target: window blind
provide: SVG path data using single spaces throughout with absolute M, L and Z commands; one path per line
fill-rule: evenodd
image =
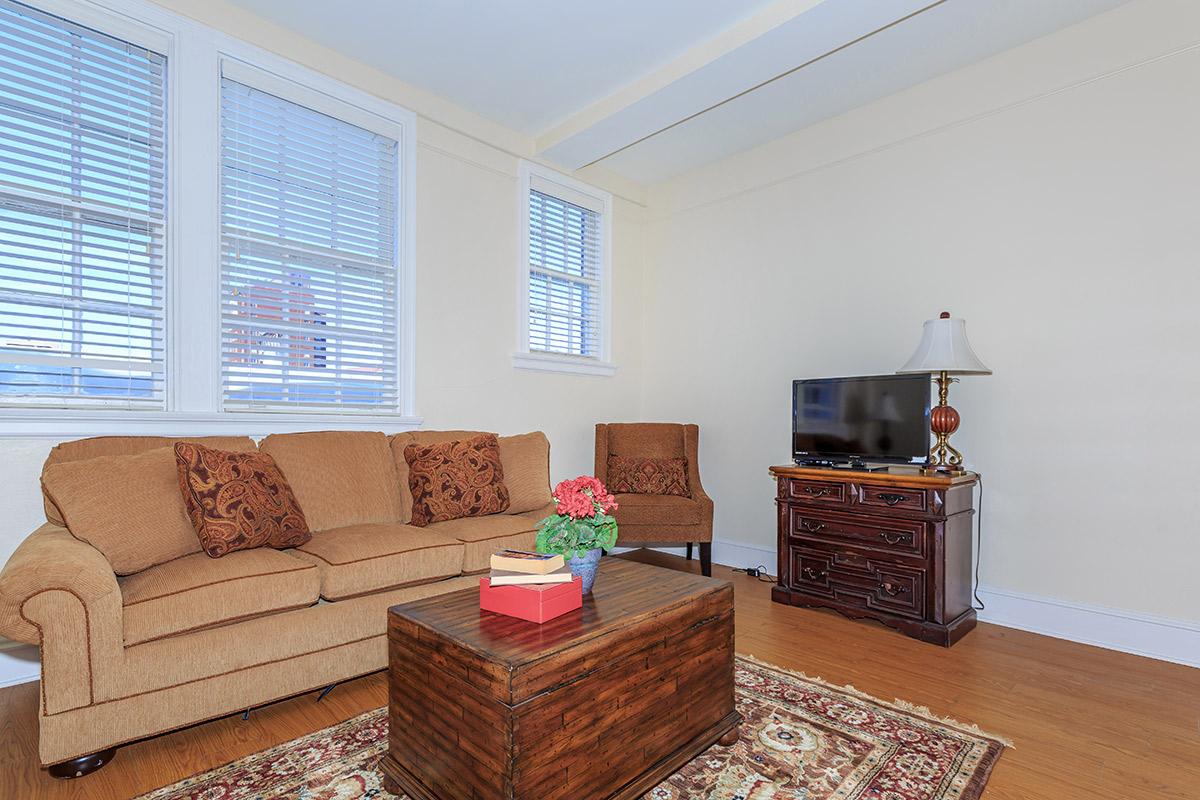
M 97 404 L 130 407 L 162 407 L 164 402 L 165 97 L 166 61 L 162 55 L 8 0 L 0 0 L 0 403 L 39 405 Z
M 298 410 L 393 411 L 398 405 L 397 307 L 398 141 L 227 78 L 222 78 L 221 189 L 221 322 L 223 406 L 233 410 Z
M 596 358 L 601 357 L 601 214 L 596 210 L 580 206 L 537 188 L 529 191 L 529 350 Z

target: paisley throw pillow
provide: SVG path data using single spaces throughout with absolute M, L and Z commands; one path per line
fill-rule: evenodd
M 412 444 L 405 447 L 404 455 L 409 467 L 409 488 L 413 497 L 412 525 L 419 527 L 453 519 L 501 513 L 509 508 L 510 498 L 504 478 L 497 437 L 492 433 L 467 439 L 443 442 L 428 445 Z
M 286 548 L 295 547 L 310 540 L 311 534 L 303 513 L 288 483 L 272 457 L 266 453 L 222 451 L 187 442 L 179 442 L 174 446 L 179 482 L 185 505 L 202 547 L 210 557 L 217 558 L 233 551 L 261 547 Z
M 607 485 L 610 491 L 615 494 L 623 493 L 657 495 L 672 495 L 690 497 L 690 491 L 687 479 L 687 460 L 683 458 L 669 458 L 661 459 L 615 456 L 609 456 L 607 468 Z

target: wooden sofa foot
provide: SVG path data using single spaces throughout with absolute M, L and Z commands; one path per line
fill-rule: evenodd
M 96 771 L 115 758 L 116 747 L 95 753 L 83 756 L 64 762 L 52 765 L 48 769 L 49 774 L 53 777 L 61 779 L 71 779 L 81 777 Z
M 711 556 L 711 542 L 701 542 L 699 545 L 699 552 L 701 567 L 701 571 L 704 576 L 708 577 L 712 577 Z
M 686 559 L 690 561 L 693 559 L 693 542 L 686 542 Z

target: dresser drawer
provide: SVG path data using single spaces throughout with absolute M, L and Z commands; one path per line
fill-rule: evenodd
M 868 520 L 837 513 L 814 511 L 802 508 L 790 507 L 789 512 L 789 534 L 793 537 L 815 542 L 839 542 L 866 547 L 879 552 L 922 557 L 926 555 L 926 523 L 908 519 L 882 519 Z
M 861 506 L 883 509 L 891 509 L 907 511 L 926 512 L 929 507 L 926 491 L 921 489 L 903 489 L 885 485 L 860 484 L 858 488 L 857 504 Z
M 925 571 L 912 569 L 899 565 L 885 565 L 872 563 L 872 575 L 875 585 L 870 601 L 871 607 L 918 618 L 923 618 L 925 613 Z
M 859 551 L 840 548 L 831 544 L 806 544 L 789 547 L 792 588 L 810 595 L 833 598 L 845 605 L 919 619 L 924 619 L 926 607 L 926 569 L 866 555 Z
M 782 482 L 786 498 L 800 502 L 826 506 L 846 506 L 849 501 L 848 485 L 844 483 L 799 479 L 792 478 Z
M 810 551 L 805 551 L 799 548 L 790 547 L 791 586 L 796 589 L 825 596 L 831 596 L 829 580 L 831 561 L 831 556 Z

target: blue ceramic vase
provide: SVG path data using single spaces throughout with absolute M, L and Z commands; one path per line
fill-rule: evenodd
M 573 556 L 566 561 L 573 576 L 579 576 L 582 580 L 582 594 L 591 593 L 595 579 L 597 566 L 603 551 L 600 547 L 586 551 L 583 556 Z

